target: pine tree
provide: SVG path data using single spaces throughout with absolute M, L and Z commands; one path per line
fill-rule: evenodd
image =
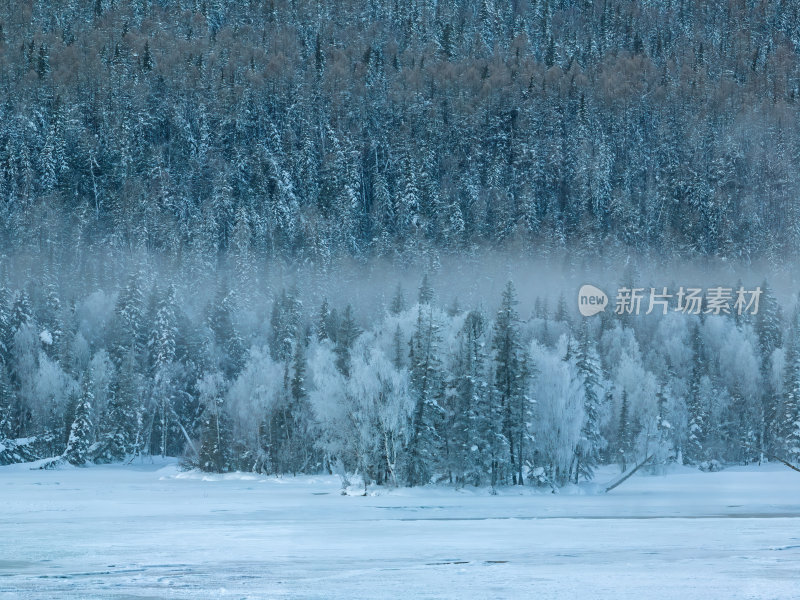
M 274 360 L 285 361 L 291 357 L 294 339 L 298 336 L 300 327 L 300 319 L 302 304 L 297 296 L 297 288 L 291 288 L 288 292 L 284 289 L 273 304 L 270 320 L 270 351 Z M 327 334 L 330 335 L 330 329 Z
M 203 410 L 201 420 L 201 434 L 198 461 L 198 466 L 202 471 L 221 473 L 230 471 L 234 469 L 232 451 L 233 439 L 231 423 L 224 406 L 223 383 L 221 375 L 217 372 L 205 376 L 201 384 L 201 395 L 203 399 Z
M 418 302 L 421 304 L 430 304 L 432 301 L 434 296 L 434 292 L 429 282 L 428 275 L 426 272 L 423 276 L 418 292 Z
M 151 392 L 152 396 L 151 408 L 159 450 L 162 457 L 167 456 L 171 445 L 170 432 L 173 427 L 175 386 L 174 376 L 176 355 L 177 321 L 175 291 L 171 285 L 165 292 L 154 291 L 151 312 L 154 310 L 153 324 L 148 342 L 148 346 L 153 384 Z M 151 439 L 152 444 L 156 439 Z
M 475 310 L 467 314 L 459 335 L 459 343 L 454 363 L 453 385 L 454 389 L 454 456 L 452 462 L 456 471 L 456 483 L 478 485 L 488 481 L 495 483 L 496 456 L 499 450 L 497 442 L 500 435 L 499 420 L 495 416 L 487 376 L 487 358 L 485 345 L 486 325 L 483 315 Z
M 218 287 L 215 298 L 208 310 L 208 325 L 214 336 L 214 340 L 218 353 L 218 367 L 228 380 L 233 380 L 242 368 L 245 357 L 245 345 L 234 323 L 233 317 L 236 309 L 236 302 L 232 292 L 228 292 L 224 284 Z
M 576 366 L 583 383 L 585 420 L 581 430 L 581 442 L 576 451 L 577 464 L 576 477 L 582 477 L 589 481 L 593 476 L 594 470 L 600 461 L 600 453 L 606 444 L 600 431 L 600 400 L 597 393 L 600 381 L 601 369 L 594 344 L 590 337 L 587 322 L 583 321 L 580 332 L 580 337 L 577 352 Z
M 141 67 L 144 72 L 148 72 L 152 70 L 154 66 L 154 62 L 149 43 L 150 42 L 146 40 L 141 61 Z
M 432 308 L 419 306 L 416 328 L 410 342 L 409 363 L 411 387 L 414 406 L 411 428 L 411 434 L 406 453 L 407 460 L 406 471 L 408 486 L 424 485 L 429 482 L 439 466 L 442 441 L 440 433 L 442 415 L 443 375 L 438 354 L 440 341 L 438 324 L 434 320 Z
M 311 468 L 316 467 L 315 461 L 314 442 L 312 437 L 313 421 L 313 415 L 306 387 L 306 366 L 305 341 L 301 338 L 296 341 L 292 361 L 292 369 L 291 390 L 289 406 L 289 415 L 291 426 L 291 437 L 290 446 L 287 450 L 288 462 L 288 468 L 294 474 L 304 472 Z
M 629 405 L 627 391 L 623 390 L 620 412 L 619 423 L 617 434 L 617 445 L 621 468 L 624 473 L 627 469 L 627 465 L 633 449 L 634 439 L 633 427 L 629 413 Z
M 352 307 L 348 304 L 338 328 L 336 339 L 335 351 L 337 358 L 336 365 L 345 377 L 349 377 L 351 360 L 350 351 L 355 341 L 362 332 L 356 323 L 353 314 Z
M 72 464 L 78 466 L 83 465 L 91 459 L 89 452 L 92 445 L 92 435 L 93 427 L 91 419 L 93 400 L 92 383 L 88 375 L 84 382 L 82 392 L 78 400 L 75 410 L 75 415 L 70 430 L 66 448 L 63 455 L 66 460 Z
M 155 302 L 156 310 L 148 342 L 148 346 L 153 373 L 156 377 L 158 373 L 170 365 L 176 359 L 177 315 L 177 303 L 174 286 L 170 285 L 164 293 L 155 292 L 156 296 Z
M 723 430 L 727 444 L 727 453 L 734 460 L 742 464 L 746 464 L 750 461 L 759 458 L 756 449 L 758 442 L 758 422 L 747 399 L 737 384 L 732 390 L 729 404 L 727 408 L 727 414 Z
M 656 398 L 657 413 L 656 420 L 656 436 L 657 448 L 656 450 L 658 454 L 655 458 L 656 462 L 662 464 L 667 461 L 672 428 L 667 418 L 667 406 L 668 398 L 663 385 L 659 387 Z
M 523 485 L 523 466 L 525 462 L 526 441 L 528 437 L 527 426 L 529 419 L 529 399 L 526 394 L 527 380 L 529 375 L 520 339 L 519 318 L 515 307 L 518 303 L 513 283 L 509 281 L 503 293 L 501 305 L 495 320 L 492 341 L 492 349 L 494 353 L 494 388 L 503 413 L 502 432 L 508 444 L 510 475 L 512 483 L 516 485 Z
M 398 315 L 406 309 L 406 303 L 404 294 L 401 285 L 398 283 L 396 290 L 389 308 L 390 313 L 394 315 Z
M 760 433 L 760 447 L 773 451 L 778 450 L 782 444 L 778 434 L 781 428 L 780 401 L 779 395 L 771 383 L 770 370 L 773 352 L 783 345 L 783 321 L 779 304 L 766 280 L 761 285 L 761 296 L 759 302 L 758 312 L 755 316 L 754 328 L 758 338 L 761 361 L 761 370 L 764 383 L 762 395 L 762 423 Z
M 0 362 L 8 364 L 10 357 L 11 342 L 10 331 L 10 307 L 9 302 L 11 295 L 1 279 L 0 281 Z
M 11 437 L 13 428 L 12 419 L 12 408 L 14 403 L 14 399 L 11 385 L 6 368 L 4 363 L 0 359 L 0 442 Z
M 788 460 L 796 463 L 800 462 L 800 302 L 798 302 L 793 315 L 788 338 L 784 384 L 784 393 L 783 410 L 779 435 L 782 439 L 782 449 L 786 454 Z
M 393 334 L 392 343 L 392 363 L 396 370 L 400 370 L 403 368 L 405 363 L 404 358 L 404 347 L 402 330 L 398 324 Z
M 317 319 L 316 330 L 317 341 L 322 341 L 327 339 L 331 339 L 330 327 L 331 323 L 331 311 L 327 299 L 325 298 L 320 308 Z
M 14 337 L 23 326 L 33 321 L 33 311 L 31 305 L 29 296 L 27 290 L 22 290 L 17 293 L 12 304 L 10 312 L 6 322 L 4 345 L 7 349 L 12 349 Z
M 131 351 L 138 361 L 145 349 L 147 342 L 145 322 L 145 300 L 142 285 L 142 277 L 137 273 L 133 273 L 129 278 L 124 288 L 121 292 L 115 307 L 115 328 L 112 342 L 111 355 L 118 367 Z
M 688 418 L 688 432 L 684 456 L 691 464 L 697 464 L 703 461 L 705 457 L 706 425 L 706 409 L 701 387 L 702 379 L 704 375 L 706 358 L 699 327 L 695 325 L 692 335 L 692 369 L 687 400 Z
M 554 320 L 557 322 L 569 324 L 570 322 L 566 299 L 563 293 L 559 297 L 557 304 Z

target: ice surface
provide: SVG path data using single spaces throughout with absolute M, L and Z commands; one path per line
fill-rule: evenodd
M 271 478 L 245 474 L 213 475 L 180 471 L 172 462 L 34 471 L 21 464 L 0 468 L 0 598 L 476 598 L 800 598 L 800 475 L 782 466 L 731 468 L 712 474 L 681 468 L 665 476 L 636 475 L 608 495 L 599 494 L 600 484 L 568 488 L 558 495 L 506 488 L 493 497 L 485 490 L 422 489 L 370 490 L 370 496 L 344 495 L 337 477 Z M 598 482 L 614 480 L 616 472 L 611 468 L 598 473 Z

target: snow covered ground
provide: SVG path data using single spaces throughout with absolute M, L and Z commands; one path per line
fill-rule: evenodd
M 172 463 L 35 471 L 21 465 L 0 468 L 0 598 L 637 598 L 800 598 L 800 475 L 780 466 L 736 468 L 709 474 L 681 468 L 666 476 L 635 476 L 608 495 L 598 495 L 598 485 L 568 489 L 558 495 L 506 489 L 491 497 L 486 491 L 442 489 L 380 490 L 369 496 L 342 496 L 338 477 L 269 478 L 243 474 L 216 476 L 181 471 Z M 600 483 L 616 478 L 614 470 L 599 473 Z

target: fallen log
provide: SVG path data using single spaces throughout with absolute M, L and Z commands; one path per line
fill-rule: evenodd
M 605 489 L 605 493 L 609 492 L 617 487 L 633 475 L 637 471 L 649 461 L 653 458 L 654 454 L 651 454 L 632 469 L 615 482 L 609 486 Z
M 772 454 L 758 447 L 747 444 L 742 444 L 742 446 L 749 450 L 754 450 L 767 457 L 771 459 L 776 460 L 783 464 L 789 468 L 795 471 L 800 472 L 800 468 L 792 464 L 788 461 L 782 458 Z

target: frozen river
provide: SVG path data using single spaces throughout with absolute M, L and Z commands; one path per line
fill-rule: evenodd
M 779 466 L 733 468 L 711 475 L 682 468 L 666 476 L 635 476 L 607 495 L 597 495 L 598 486 L 566 489 L 559 495 L 504 489 L 494 497 L 483 491 L 438 488 L 386 490 L 367 496 L 343 496 L 338 477 L 269 478 L 249 475 L 208 476 L 180 470 L 172 463 L 35 471 L 21 465 L 0 468 L 0 598 L 637 598 L 800 598 L 800 474 Z M 599 483 L 616 478 L 614 469 L 599 473 Z

